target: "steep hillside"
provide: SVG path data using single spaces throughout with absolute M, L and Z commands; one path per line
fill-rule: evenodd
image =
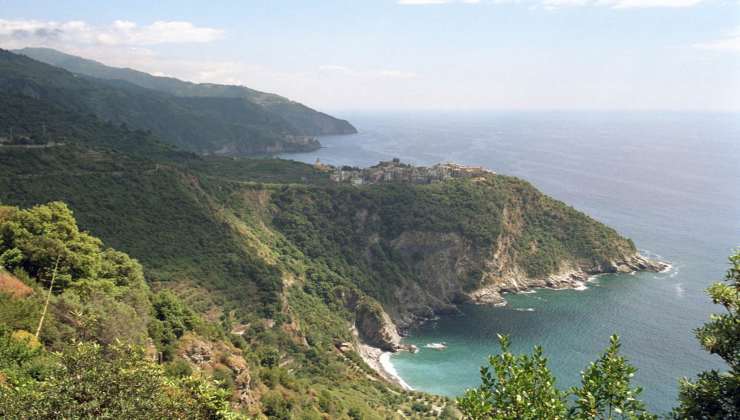
M 277 95 L 258 91 L 242 86 L 187 82 L 173 78 L 154 76 L 134 69 L 110 67 L 98 62 L 67 54 L 49 48 L 24 48 L 15 52 L 45 63 L 66 69 L 71 72 L 96 78 L 122 80 L 145 88 L 163 92 L 182 97 L 199 97 L 240 98 L 257 105 L 286 121 L 295 135 L 312 136 L 356 133 L 356 129 L 347 121 L 338 119 L 314 110 L 299 103 Z
M 333 342 L 317 340 L 345 328 L 334 315 L 299 289 L 289 294 L 296 313 L 322 325 L 313 325 L 302 333 L 298 319 L 232 325 L 232 315 L 213 320 L 199 315 L 169 290 L 153 292 L 145 283 L 141 265 L 123 253 L 103 246 L 100 240 L 79 229 L 71 212 L 63 203 L 56 202 L 25 209 L 0 205 L 0 382 L 0 417 L 11 419 L 56 417 L 61 413 L 73 418 L 147 418 L 231 419 L 246 418 L 394 418 L 404 411 L 410 415 L 412 403 L 421 417 L 449 403 L 445 398 L 401 392 L 385 385 L 352 353 L 335 350 Z M 50 285 L 49 308 L 44 309 Z
M 4 95 L 18 95 L 42 100 L 76 113 L 93 114 L 103 120 L 153 132 L 161 139 L 182 149 L 204 154 L 260 154 L 311 150 L 320 146 L 318 141 L 297 131 L 283 118 L 248 100 L 236 97 L 210 98 L 181 97 L 145 88 L 120 80 L 97 79 L 79 75 L 0 49 L 0 91 Z
M 172 295 L 167 293 L 152 293 L 144 281 L 141 265 L 124 253 L 105 247 L 99 239 L 79 230 L 72 214 L 64 204 L 56 202 L 24 209 L 0 205 L 0 277 L 4 279 L 0 294 L 0 416 L 9 419 L 67 417 L 83 418 L 106 417 L 223 418 L 229 413 L 228 391 L 219 389 L 214 382 L 175 373 L 174 366 L 186 367 L 185 361 L 172 359 L 172 346 L 186 331 L 215 339 L 223 339 L 217 331 L 188 310 Z M 231 345 L 228 349 L 229 354 L 247 366 L 240 350 Z M 166 363 L 154 364 L 156 359 Z
M 142 262 L 149 286 L 173 293 L 208 329 L 186 328 L 174 337 L 146 330 L 170 364 L 181 358 L 199 373 L 224 380 L 234 408 L 253 415 L 376 418 L 416 414 L 424 416 L 453 411 L 446 399 L 403 391 L 373 369 L 380 350 L 399 350 L 399 329 L 438 313 L 452 311 L 462 301 L 501 303 L 501 293 L 539 286 L 572 287 L 592 273 L 661 268 L 639 257 L 632 242 L 602 224 L 560 202 L 544 196 L 525 181 L 492 173 L 472 178 L 454 178 L 434 184 L 391 183 L 356 186 L 334 183 L 324 168 L 283 160 L 204 157 L 175 150 L 146 131 L 134 130 L 74 112 L 56 102 L 23 94 L 0 96 L 0 103 L 8 112 L 0 114 L 0 130 L 17 127 L 17 141 L 0 143 L 0 203 L 27 207 L 58 200 L 68 204 L 82 229 Z M 38 275 L 23 267 L 31 277 Z

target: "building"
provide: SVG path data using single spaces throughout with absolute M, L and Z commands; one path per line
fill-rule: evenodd
M 402 183 L 427 184 L 444 181 L 453 178 L 467 178 L 478 177 L 495 174 L 495 173 L 481 167 L 470 167 L 453 163 L 445 163 L 437 164 L 431 167 L 414 166 L 402 163 L 397 157 L 390 161 L 382 161 L 373 167 L 362 169 L 348 166 L 338 167 L 321 164 L 318 158 L 315 165 L 317 169 L 330 172 L 330 180 L 339 183 L 348 183 L 355 185 L 386 183 Z

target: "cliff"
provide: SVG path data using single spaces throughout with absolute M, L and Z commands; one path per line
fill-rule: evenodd
M 333 271 L 351 274 L 351 283 L 380 302 L 393 321 L 402 329 L 441 313 L 454 312 L 460 302 L 503 304 L 503 293 L 522 291 L 538 287 L 578 287 L 593 274 L 664 269 L 664 264 L 641 258 L 632 242 L 605 225 L 558 201 L 547 197 L 522 180 L 486 172 L 474 178 L 452 178 L 431 184 L 402 183 L 303 189 L 279 191 L 272 195 L 277 208 L 271 223 L 309 257 L 324 259 Z
M 385 351 L 397 351 L 400 345 L 400 337 L 393 323 L 390 318 L 380 305 L 374 302 L 367 301 L 360 304 L 356 309 L 355 317 L 356 317 L 355 325 L 361 339 L 366 343 Z
M 612 229 L 561 202 L 548 197 L 523 180 L 487 172 L 461 177 L 426 178 L 435 182 L 408 182 L 408 175 L 436 175 L 409 167 L 389 182 L 356 185 L 330 180 L 330 174 L 312 166 L 283 160 L 206 157 L 180 152 L 157 141 L 154 135 L 67 112 L 30 97 L 3 98 L 11 111 L 0 115 L 0 121 L 24 121 L 34 138 L 44 134 L 66 139 L 55 147 L 35 148 L 0 147 L 0 202 L 25 206 L 56 200 L 68 202 L 82 228 L 142 262 L 149 285 L 177 296 L 203 323 L 199 326 L 170 300 L 153 305 L 173 316 L 173 334 L 151 330 L 162 353 L 174 359 L 165 366 L 185 370 L 178 357 L 203 374 L 223 379 L 233 393 L 232 404 L 252 415 L 271 413 L 287 400 L 294 415 L 316 410 L 340 418 L 351 407 L 370 419 L 375 412 L 390 416 L 422 397 L 377 382 L 389 377 L 377 374 L 360 361 L 361 344 L 353 344 L 353 330 L 364 343 L 386 351 L 399 350 L 399 330 L 438 314 L 456 311 L 461 302 L 501 303 L 503 293 L 535 287 L 571 287 L 595 273 L 661 268 L 640 257 L 633 243 Z M 148 329 L 139 322 L 131 327 L 143 342 Z M 31 131 L 42 124 L 32 118 L 42 115 L 47 124 L 47 133 Z M 380 360 L 381 350 L 369 353 Z M 213 363 L 200 363 L 207 355 Z

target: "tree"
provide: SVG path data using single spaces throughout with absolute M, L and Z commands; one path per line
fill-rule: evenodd
M 95 278 L 100 268 L 100 253 L 101 241 L 84 232 L 80 232 L 72 213 L 63 202 L 53 202 L 24 210 L 7 207 L 0 222 L 0 264 L 10 271 L 20 268 L 33 277 L 43 281 L 47 287 L 58 259 L 59 263 L 55 286 L 56 291 L 62 290 L 74 279 Z
M 601 357 L 590 365 L 581 375 L 581 388 L 575 387 L 570 390 L 576 398 L 575 404 L 570 411 L 570 416 L 575 419 L 652 419 L 657 418 L 647 412 L 643 403 L 637 399 L 642 389 L 630 387 L 630 381 L 637 369 L 630 365 L 624 357 L 619 354 L 620 343 L 618 336 L 614 335 L 610 337 L 610 345 Z
M 80 231 L 72 212 L 63 202 L 52 202 L 28 209 L 0 206 L 0 265 L 9 271 L 21 269 L 48 287 L 53 273 L 57 272 L 55 280 L 54 291 L 60 293 L 75 282 L 106 280 L 119 287 L 144 288 L 144 277 L 141 265 L 124 253 L 108 249 L 103 249 L 102 241 L 86 232 Z
M 92 343 L 81 343 L 72 345 L 59 355 L 59 363 L 55 372 L 42 381 L 28 383 L 24 386 L 6 387 L 0 386 L 0 417 L 9 419 L 32 418 L 144 418 L 209 419 L 236 418 L 235 414 L 229 411 L 228 394 L 205 381 L 192 377 L 180 379 L 167 378 L 161 367 L 147 360 L 140 348 L 122 345 L 109 346 L 104 353 L 102 346 Z M 22 361 L 34 355 L 15 358 Z
M 499 336 L 502 352 L 489 358 L 490 369 L 487 365 L 481 368 L 481 387 L 469 390 L 457 401 L 460 409 L 467 418 L 478 419 L 550 419 L 554 420 L 565 418 L 567 413 L 565 399 L 566 395 L 555 387 L 555 379 L 549 369 L 541 347 L 535 347 L 532 355 L 514 355 L 509 350 L 509 339 L 505 336 Z
M 696 330 L 696 335 L 702 346 L 708 351 L 721 357 L 729 365 L 729 371 L 725 372 L 713 370 L 700 373 L 694 382 L 685 378 L 680 381 L 679 398 L 679 406 L 674 411 L 674 417 L 679 418 L 716 419 L 740 419 L 740 318 L 737 311 L 740 306 L 740 249 L 729 258 L 730 265 L 725 278 L 726 283 L 715 283 L 707 289 L 712 301 L 723 306 L 726 312 L 720 314 L 713 314 L 708 322 L 702 327 Z
M 485 366 L 481 368 L 482 385 L 478 389 L 468 390 L 458 401 L 459 407 L 466 418 L 475 419 L 633 419 L 656 419 L 654 415 L 647 412 L 643 403 L 636 399 L 642 389 L 631 387 L 630 380 L 636 370 L 619 353 L 620 344 L 617 336 L 612 336 L 609 346 L 602 356 L 582 373 L 582 387 L 572 387 L 568 392 L 559 391 L 555 386 L 555 380 L 548 367 L 541 348 L 535 347 L 532 355 L 514 355 L 509 352 L 509 341 L 507 337 L 500 337 L 502 353 L 489 358 L 489 363 L 493 370 Z M 576 398 L 570 409 L 567 402 L 571 395 Z
M 34 327 L 37 337 L 53 348 L 65 339 L 92 340 L 107 345 L 118 339 L 131 343 L 145 344 L 147 336 L 146 326 L 152 309 L 147 296 L 149 289 L 145 282 L 142 267 L 138 262 L 122 252 L 104 248 L 101 240 L 79 229 L 70 209 L 63 202 L 52 202 L 27 209 L 0 206 L 0 266 L 37 280 L 48 292 L 43 308 L 33 316 L 41 319 Z M 0 316 L 4 321 L 6 311 L 0 309 Z M 20 304 L 12 303 L 15 308 Z

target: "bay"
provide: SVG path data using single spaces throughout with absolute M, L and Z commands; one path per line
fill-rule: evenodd
M 360 134 L 320 138 L 324 147 L 316 152 L 281 156 L 310 163 L 317 159 L 333 165 L 369 166 L 396 157 L 419 166 L 449 161 L 470 165 L 480 165 L 500 173 L 525 178 L 542 191 L 573 206 L 630 237 L 643 252 L 673 264 L 670 272 L 599 276 L 585 291 L 540 290 L 533 294 L 507 295 L 508 307 L 465 306 L 461 316 L 445 317 L 412 330 L 405 341 L 423 347 L 426 343 L 447 342 L 446 351 L 423 348 L 418 354 L 398 353 L 391 359 L 397 371 L 413 388 L 454 397 L 479 384 L 478 371 L 489 355 L 498 352 L 497 334 L 510 334 L 513 351 L 530 351 L 534 345 L 542 345 L 561 388 L 578 383 L 579 372 L 607 346 L 609 334 L 620 334 L 624 353 L 639 370 L 634 381 L 645 388 L 643 398 L 654 411 L 665 412 L 675 405 L 678 378 L 713 368 L 724 368 L 720 359 L 701 350 L 692 333 L 719 307 L 711 304 L 704 291 L 711 282 L 723 279 L 727 257 L 740 243 L 740 115 L 716 113 L 638 112 L 368 112 L 342 115 L 358 127 Z

